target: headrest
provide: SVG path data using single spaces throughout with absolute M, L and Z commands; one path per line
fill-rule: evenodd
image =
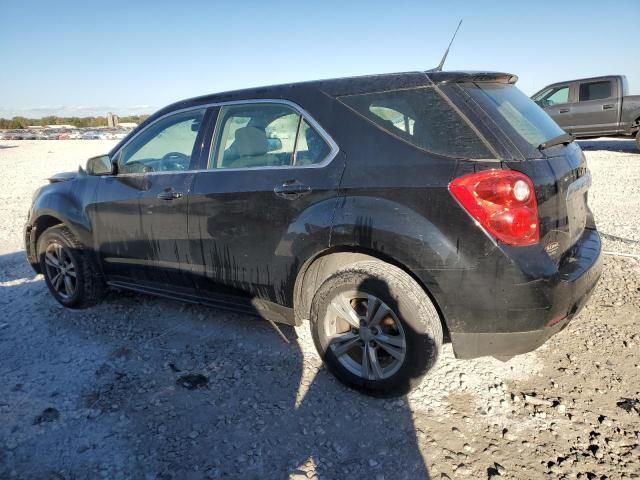
M 235 131 L 235 144 L 237 153 L 241 156 L 250 156 L 265 155 L 268 151 L 268 142 L 266 134 L 264 130 L 254 127 L 243 127 Z

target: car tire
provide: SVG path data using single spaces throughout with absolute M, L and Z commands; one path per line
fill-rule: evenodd
M 636 133 L 635 140 L 637 148 L 640 152 L 640 131 L 639 129 Z
M 44 275 L 46 284 L 54 298 L 62 305 L 69 308 L 85 308 L 100 302 L 106 293 L 106 286 L 97 266 L 84 247 L 75 237 L 68 228 L 62 225 L 56 225 L 44 231 L 38 240 L 38 255 L 41 271 Z
M 398 267 L 379 261 L 362 261 L 343 268 L 326 279 L 315 294 L 312 303 L 310 321 L 311 331 L 316 348 L 330 371 L 344 384 L 373 396 L 390 397 L 404 395 L 414 388 L 436 363 L 443 340 L 442 324 L 434 304 L 426 293 L 414 279 Z

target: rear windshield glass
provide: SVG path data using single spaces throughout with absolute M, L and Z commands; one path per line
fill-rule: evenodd
M 490 114 L 496 114 L 504 120 L 514 133 L 536 148 L 541 144 L 564 133 L 564 132 L 547 113 L 515 86 L 495 83 L 466 83 L 462 85 L 477 102 Z
M 388 132 L 422 149 L 441 155 L 462 158 L 492 158 L 493 156 L 477 135 L 467 124 L 433 88 L 425 87 L 346 96 L 340 97 L 339 100 Z

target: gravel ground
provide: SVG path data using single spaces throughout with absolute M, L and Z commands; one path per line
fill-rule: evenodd
M 535 352 L 503 362 L 490 358 L 456 361 L 448 344 L 434 372 L 407 398 L 391 400 L 372 399 L 346 389 L 322 368 L 306 326 L 284 330 L 293 343 L 285 344 L 264 321 L 224 311 L 115 291 L 102 304 L 90 310 L 72 311 L 61 308 L 48 293 L 41 276 L 35 276 L 26 263 L 22 243 L 22 228 L 33 190 L 52 173 L 72 169 L 89 156 L 107 151 L 113 142 L 89 141 L 0 142 L 0 165 L 2 169 L 0 255 L 0 478 L 41 479 L 129 478 L 158 479 L 239 478 L 309 479 L 532 478 L 610 479 L 640 478 L 640 262 L 636 257 L 606 256 L 604 275 L 587 307 L 567 328 Z M 591 204 L 605 239 L 605 250 L 622 254 L 640 255 L 640 157 L 632 142 L 612 139 L 582 142 L 593 176 Z

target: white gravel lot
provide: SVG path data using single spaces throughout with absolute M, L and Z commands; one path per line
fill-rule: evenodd
M 346 389 L 322 369 L 306 326 L 285 331 L 293 343 L 284 344 L 265 322 L 233 313 L 116 291 L 98 306 L 81 312 L 62 309 L 49 295 L 41 277 L 33 274 L 24 258 L 22 229 L 33 191 L 53 173 L 74 169 L 90 156 L 108 151 L 114 141 L 0 141 L 0 314 L 0 478 L 102 478 L 187 479 L 200 478 L 393 479 L 446 478 L 640 478 L 640 261 L 632 255 L 640 255 L 640 156 L 632 141 L 606 139 L 582 142 L 594 180 L 589 199 L 605 241 L 605 250 L 633 256 L 606 256 L 604 275 L 587 307 L 569 326 L 537 351 L 503 362 L 490 358 L 467 361 L 454 360 L 449 344 L 433 373 L 407 398 L 391 400 L 372 399 Z M 208 377 L 207 388 L 188 390 L 176 382 L 179 376 L 192 373 Z

